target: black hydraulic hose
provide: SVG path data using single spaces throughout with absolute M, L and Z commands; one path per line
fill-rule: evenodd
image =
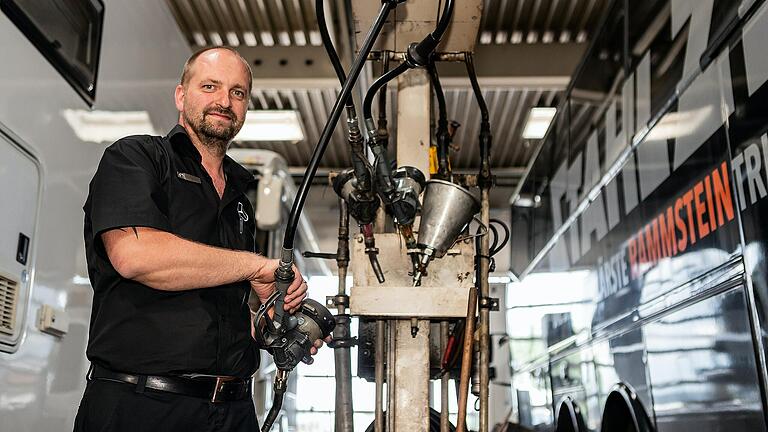
M 284 392 L 274 392 L 274 399 L 273 404 L 265 419 L 260 432 L 269 432 L 281 409 L 283 400 Z
M 365 156 L 364 144 L 364 140 L 360 132 L 357 118 L 357 114 L 353 99 L 350 95 L 345 102 L 345 106 L 349 128 L 349 141 L 351 157 L 358 186 L 364 190 L 368 190 L 371 184 L 370 179 L 370 167 Z M 323 0 L 316 0 L 315 5 L 315 11 L 322 41 L 332 65 L 342 86 L 343 86 L 346 80 L 346 74 L 341 63 L 340 59 L 329 34 L 325 17 Z
M 328 30 L 324 12 L 324 0 L 316 0 L 315 7 L 316 17 L 322 42 L 325 48 L 331 63 L 339 80 L 343 84 L 346 80 L 346 75 L 341 63 L 340 59 L 335 49 Z
M 501 226 L 505 234 L 503 240 L 495 247 L 490 249 L 490 255 L 494 256 L 504 248 L 508 242 L 511 236 L 510 230 L 506 223 L 498 219 L 492 218 L 488 221 L 492 224 L 495 224 Z
M 481 90 L 478 81 L 472 53 L 467 52 L 465 55 L 465 64 L 471 84 L 474 93 L 480 108 L 482 117 L 482 123 L 489 123 L 489 112 Z
M 490 157 L 490 152 L 492 137 L 490 125 L 488 108 L 479 85 L 473 59 L 472 53 L 465 52 L 465 64 L 472 88 L 480 108 L 482 118 L 479 138 L 480 142 L 480 154 L 481 166 L 479 179 L 482 187 L 489 187 L 491 180 Z
M 438 175 L 443 178 L 450 178 L 449 157 L 449 149 L 451 138 L 448 130 L 448 126 L 446 102 L 444 94 L 435 62 L 432 60 L 428 66 L 428 70 L 438 104 L 438 120 L 436 133 L 437 143 Z
M 432 35 L 437 41 L 441 40 L 450 23 L 453 14 L 454 4 L 454 0 L 447 0 L 442 14 L 437 26 L 435 30 Z
M 350 95 L 352 90 L 370 51 L 383 26 L 390 11 L 396 7 L 397 1 L 388 1 L 383 3 L 379 13 L 372 27 L 367 35 L 358 55 L 352 65 L 349 76 L 345 82 L 332 110 L 331 115 L 324 128 L 319 141 L 314 151 L 303 179 L 298 189 L 287 223 L 283 244 L 284 251 L 292 251 L 293 249 L 296 231 L 300 215 L 307 197 L 308 192 L 323 154 L 329 143 L 336 125 L 340 117 L 346 100 Z M 285 252 L 283 258 L 288 258 L 289 253 Z
M 379 93 L 378 106 L 379 104 L 378 123 L 378 128 L 381 129 L 383 128 L 386 129 L 387 119 L 386 113 L 387 99 L 387 85 L 385 84 L 381 89 Z M 389 71 L 389 52 L 384 52 L 382 63 L 383 74 Z
M 415 66 L 424 66 L 428 64 L 431 55 L 435 50 L 439 44 L 452 19 L 455 0 L 447 0 L 443 12 L 437 25 L 434 31 L 428 35 L 420 42 L 411 44 L 408 49 L 407 61 Z
M 443 89 L 440 81 L 439 76 L 435 62 L 431 61 L 428 67 L 428 70 L 430 77 L 434 90 L 438 103 L 439 121 L 445 121 L 447 126 L 447 114 L 446 101 Z
M 403 62 L 395 68 L 385 73 L 374 82 L 366 94 L 363 104 L 363 115 L 366 122 L 366 126 L 369 126 L 369 122 L 372 122 L 373 117 L 372 112 L 372 106 L 373 98 L 380 89 L 390 81 L 411 68 L 410 64 Z

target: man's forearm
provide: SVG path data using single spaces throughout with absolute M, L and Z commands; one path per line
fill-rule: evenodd
M 167 232 L 146 228 L 138 228 L 135 232 L 133 229 L 113 230 L 101 235 L 111 262 L 117 271 L 125 278 L 135 280 L 155 289 L 170 291 L 177 291 L 218 286 L 234 282 L 254 279 L 268 264 L 270 260 L 248 252 L 218 248 L 190 241 Z

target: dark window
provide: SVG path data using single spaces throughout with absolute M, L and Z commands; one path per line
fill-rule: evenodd
M 96 82 L 103 26 L 104 6 L 102 0 L 49 0 L 45 1 L 33 0 L 0 0 L 0 8 L 38 49 L 88 104 L 92 106 L 95 100 Z

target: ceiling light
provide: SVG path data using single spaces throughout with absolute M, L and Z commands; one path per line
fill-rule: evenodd
M 516 207 L 529 208 L 536 208 L 540 207 L 541 203 L 541 199 L 540 195 L 532 195 L 520 194 L 511 199 L 510 205 L 511 204 Z
M 299 111 L 289 110 L 258 110 L 254 111 L 248 111 L 243 127 L 234 139 L 236 141 L 283 141 L 295 143 L 302 141 L 305 137 L 299 115 Z
M 107 142 L 111 143 L 130 135 L 139 135 L 143 134 L 158 135 L 151 122 L 148 112 L 144 111 L 95 111 L 66 109 L 61 113 L 79 139 L 88 142 L 100 143 Z
M 556 113 L 556 108 L 548 108 L 536 107 L 531 109 L 523 132 L 522 137 L 526 139 L 540 139 L 544 137 Z

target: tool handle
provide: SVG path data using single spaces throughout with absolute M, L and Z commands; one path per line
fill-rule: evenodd
M 284 308 L 285 300 L 289 287 L 294 282 L 295 274 L 292 268 L 292 263 L 281 262 L 280 265 L 275 272 L 275 283 L 277 294 L 277 298 L 275 302 L 274 317 L 274 321 L 278 329 L 281 329 L 285 323 L 285 312 Z

